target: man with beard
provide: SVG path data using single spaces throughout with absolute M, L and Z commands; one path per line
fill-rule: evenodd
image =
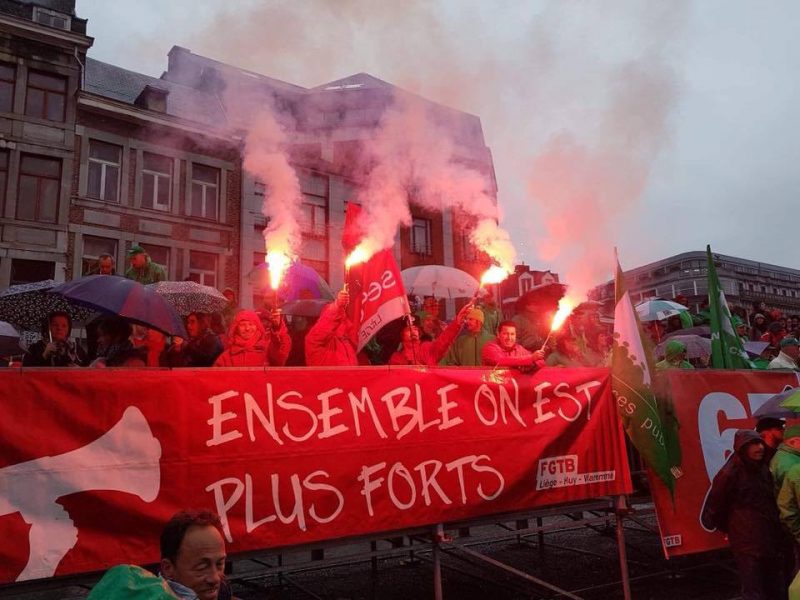
M 485 316 L 482 310 L 478 308 L 473 308 L 468 311 L 464 322 L 466 331 L 459 336 L 451 346 L 441 363 L 444 366 L 482 366 L 481 354 L 483 347 L 495 337 L 483 328 Z
M 704 527 L 718 529 L 727 535 L 736 564 L 742 588 L 742 600 L 767 600 L 785 598 L 785 591 L 782 564 L 783 533 L 773 493 L 773 481 L 765 460 L 765 445 L 760 435 L 754 430 L 738 430 L 734 438 L 734 453 L 714 478 L 701 518 Z
M 418 327 L 412 325 L 403 329 L 401 340 L 402 348 L 391 355 L 388 365 L 412 365 L 437 366 L 439 362 L 445 355 L 458 334 L 459 330 L 472 306 L 469 304 L 462 308 L 456 317 L 434 341 L 423 341 Z

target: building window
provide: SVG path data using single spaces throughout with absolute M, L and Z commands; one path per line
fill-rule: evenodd
M 197 164 L 192 164 L 192 178 L 190 212 L 191 216 L 207 219 L 218 220 L 219 186 L 219 169 Z
M 307 194 L 303 194 L 303 201 L 301 205 L 301 230 L 303 234 L 315 237 L 325 237 L 327 229 L 327 199 Z
M 18 259 L 12 259 L 11 264 L 10 285 L 15 285 L 36 282 L 54 278 L 55 266 L 55 262 Z
M 304 235 L 323 239 L 327 234 L 328 188 L 328 177 L 310 173 L 300 173 L 300 180 L 303 196 L 300 221 L 301 230 Z
M 428 256 L 432 254 L 431 237 L 431 221 L 428 219 L 413 217 L 411 232 L 411 249 L 412 253 L 424 255 Z
M 33 20 L 38 23 L 55 28 L 69 31 L 71 27 L 71 19 L 69 15 L 52 10 L 35 6 L 33 9 Z
M 301 251 L 302 261 L 304 265 L 311 267 L 325 280 L 328 281 L 328 245 L 326 240 L 312 237 L 308 237 L 303 239 Z
M 171 201 L 173 160 L 169 157 L 151 153 L 143 152 L 142 181 L 142 207 L 165 211 L 170 211 Z
M 5 64 L 0 64 L 0 111 L 5 112 L 12 112 L 13 108 L 16 74 L 16 70 L 14 66 Z
M 216 287 L 217 255 L 203 252 L 190 251 L 190 265 L 188 278 L 192 281 L 205 285 Z
M 162 266 L 167 270 L 169 269 L 170 253 L 170 249 L 167 247 L 157 246 L 146 243 L 139 244 L 146 250 L 152 261 Z
M 22 155 L 20 167 L 19 189 L 16 213 L 18 219 L 53 223 L 57 221 L 58 204 L 60 184 L 61 160 L 29 155 Z
M 82 270 L 82 275 L 94 274 L 99 272 L 99 259 L 101 255 L 108 255 L 113 258 L 117 256 L 118 241 L 113 239 L 91 236 L 83 236 L 83 243 Z
M 61 122 L 65 121 L 66 94 L 67 81 L 65 77 L 31 71 L 28 76 L 25 113 L 27 116 Z
M 89 141 L 88 185 L 87 196 L 110 202 L 119 202 L 119 186 L 121 165 L 122 147 L 116 145 L 94 140 Z
M 5 205 L 5 201 L 8 177 L 9 153 L 6 151 L 0 151 L 0 212 Z
M 463 260 L 470 262 L 478 262 L 478 252 L 471 239 L 472 230 L 466 230 L 461 233 L 461 252 Z

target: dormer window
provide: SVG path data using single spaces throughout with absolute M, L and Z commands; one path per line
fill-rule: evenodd
M 53 10 L 35 6 L 33 9 L 33 20 L 37 23 L 58 29 L 70 31 L 71 27 L 71 16 Z
M 168 90 L 163 89 L 152 85 L 146 85 L 134 102 L 136 106 L 157 112 L 166 113 Z

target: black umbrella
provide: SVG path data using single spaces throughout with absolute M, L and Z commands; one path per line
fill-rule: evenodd
M 800 412 L 784 405 L 785 402 L 791 398 L 796 399 L 800 398 L 800 388 L 786 386 L 783 391 L 767 399 L 752 415 L 756 417 L 791 418 L 796 418 Z
M 101 275 L 93 275 L 59 285 L 51 289 L 50 293 L 60 295 L 74 303 L 78 303 L 100 312 L 119 315 L 129 321 L 154 329 L 171 336 L 187 337 L 182 319 L 168 302 L 154 290 L 129 279 L 117 276 Z
M 287 315 L 307 317 L 319 317 L 321 313 L 327 305 L 332 303 L 332 300 L 322 299 L 302 299 L 289 302 L 281 306 L 282 312 Z
M 44 320 L 51 312 L 58 311 L 66 312 L 74 323 L 86 323 L 96 316 L 96 311 L 86 306 L 74 303 L 62 297 L 46 293 L 58 284 L 53 280 L 43 281 L 12 286 L 0 293 L 0 320 L 10 323 L 21 330 L 28 330 L 39 331 Z

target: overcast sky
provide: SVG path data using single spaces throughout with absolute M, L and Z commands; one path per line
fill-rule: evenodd
M 312 86 L 363 71 L 432 99 L 480 116 L 497 172 L 503 225 L 510 231 L 521 259 L 537 268 L 551 268 L 567 277 L 598 280 L 611 273 L 612 247 L 618 246 L 623 267 L 631 268 L 681 252 L 704 249 L 707 242 L 718 252 L 800 269 L 797 228 L 800 223 L 800 47 L 800 1 L 731 0 L 492 2 L 476 0 L 383 2 L 360 0 L 253 0 L 224 3 L 204 0 L 77 1 L 77 15 L 88 20 L 88 33 L 96 39 L 90 57 L 158 77 L 166 67 L 168 50 L 178 44 L 193 52 L 300 85 Z

